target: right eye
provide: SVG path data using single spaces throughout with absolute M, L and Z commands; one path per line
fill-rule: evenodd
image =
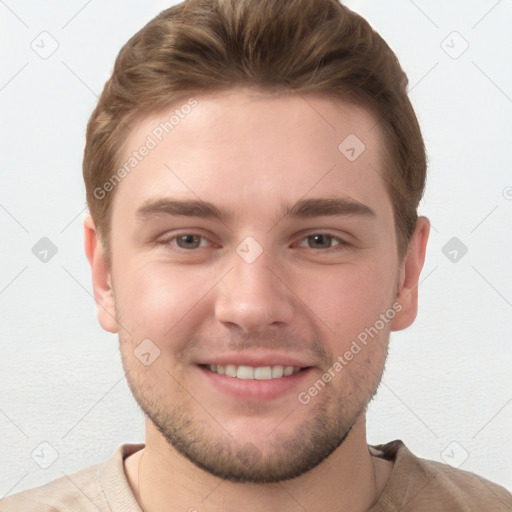
M 191 250 L 196 249 L 207 246 L 208 242 L 204 236 L 194 233 L 182 233 L 174 236 L 165 238 L 159 242 L 160 245 L 169 246 L 176 246 L 184 250 Z

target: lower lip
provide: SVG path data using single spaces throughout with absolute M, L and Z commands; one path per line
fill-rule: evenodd
M 275 399 L 293 391 L 298 394 L 304 386 L 304 382 L 312 368 L 306 368 L 295 374 L 285 377 L 265 380 L 249 379 L 240 379 L 215 373 L 202 366 L 198 366 L 210 385 L 226 394 L 239 399 L 249 399 L 262 401 Z

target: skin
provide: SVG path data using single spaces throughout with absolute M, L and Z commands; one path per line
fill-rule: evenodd
M 146 512 L 197 509 L 201 511 L 320 510 L 368 511 L 379 496 L 392 470 L 392 463 L 372 456 L 366 442 L 365 409 L 377 389 L 384 368 L 390 331 L 407 328 L 416 316 L 418 282 L 429 232 L 428 220 L 420 216 L 405 258 L 398 255 L 392 206 L 382 178 L 381 138 L 373 116 L 363 108 L 320 95 L 271 95 L 240 89 L 195 96 L 199 104 L 116 186 L 112 208 L 111 263 L 105 261 L 92 218 L 85 219 L 85 246 L 91 269 L 100 325 L 109 332 L 118 332 L 122 359 L 131 389 L 146 415 L 146 447 L 125 460 L 125 471 L 137 499 Z M 243 354 L 265 359 L 291 357 L 309 368 L 291 388 L 270 398 L 238 397 L 218 389 L 198 365 L 222 356 L 236 357 Z M 141 219 L 135 212 L 149 201 L 164 198 L 200 200 L 228 209 L 234 216 L 222 219 L 160 214 Z M 317 215 L 309 218 L 283 217 L 281 206 L 312 198 L 339 198 L 367 206 L 374 214 Z M 358 353 L 306 404 L 299 403 L 298 394 L 307 390 L 350 348 L 352 342 L 394 305 L 400 309 Z M 125 143 L 125 157 L 142 145 L 152 130 L 187 99 L 137 122 Z M 337 147 L 350 134 L 356 134 L 367 148 L 355 161 L 349 161 Z M 147 337 L 161 353 L 148 367 L 134 356 L 134 349 Z M 250 235 L 263 251 L 252 263 L 245 262 L 236 249 Z M 184 240 L 176 237 L 186 234 L 202 236 Z

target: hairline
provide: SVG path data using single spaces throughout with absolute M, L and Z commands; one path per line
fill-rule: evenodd
M 351 96 L 340 90 L 315 88 L 309 89 L 304 88 L 297 90 L 280 84 L 274 87 L 246 84 L 233 84 L 226 86 L 216 86 L 200 90 L 192 88 L 180 91 L 171 99 L 153 108 L 144 106 L 127 113 L 117 134 L 118 140 L 123 141 L 115 147 L 116 158 L 114 169 L 118 168 L 123 160 L 123 153 L 136 129 L 142 122 L 167 110 L 188 98 L 196 96 L 227 95 L 237 91 L 252 92 L 256 98 L 290 96 L 294 94 L 333 100 L 362 109 L 372 117 L 375 123 L 372 129 L 378 128 L 379 153 L 381 169 L 375 171 L 384 182 L 387 194 L 392 206 L 395 237 L 398 256 L 401 261 L 407 252 L 410 236 L 400 230 L 395 203 L 390 190 L 394 185 L 390 182 L 392 178 L 393 156 L 387 148 L 391 145 L 389 140 L 393 135 L 388 128 L 387 122 L 381 123 L 378 108 L 363 90 L 357 91 L 351 91 Z M 111 241 L 113 204 L 116 192 L 119 187 L 115 187 L 110 193 L 103 222 L 103 232 L 99 232 L 99 236 L 103 254 L 109 264 L 111 263 L 112 250 Z M 383 176 L 377 171 L 382 170 Z

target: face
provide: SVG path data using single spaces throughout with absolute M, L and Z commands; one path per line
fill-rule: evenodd
M 100 312 L 100 323 L 111 332 L 118 331 L 123 362 L 132 392 L 144 412 L 173 448 L 200 467 L 216 475 L 234 481 L 270 482 L 297 476 L 318 465 L 340 445 L 376 391 L 385 364 L 389 332 L 399 324 L 408 307 L 403 302 L 404 266 L 399 262 L 392 207 L 382 176 L 381 141 L 373 116 L 361 108 L 321 96 L 267 95 L 235 90 L 196 97 L 185 109 L 186 99 L 167 110 L 138 121 L 125 145 L 124 162 L 138 153 L 136 166 L 116 187 L 112 208 L 111 268 L 112 299 Z M 166 124 L 175 110 L 181 111 L 171 130 Z

